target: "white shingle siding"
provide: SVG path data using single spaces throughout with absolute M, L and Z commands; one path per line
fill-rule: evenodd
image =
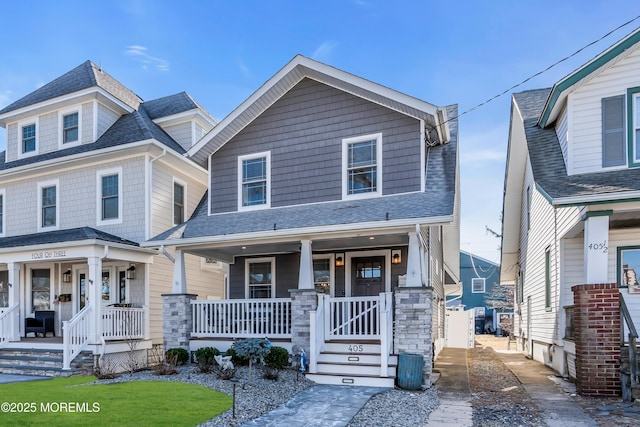
M 98 133 L 97 131 L 98 138 L 110 127 L 115 123 L 120 116 L 115 112 L 102 104 L 98 104 Z
M 93 103 L 84 103 L 81 107 L 82 132 L 80 144 L 95 142 L 93 140 L 94 131 L 93 114 Z
M 163 127 L 164 130 L 186 150 L 190 149 L 193 143 L 192 126 L 192 122 L 186 122 L 180 124 L 169 126 Z
M 18 153 L 19 142 L 18 141 L 18 123 L 12 123 L 7 126 L 6 131 L 6 161 L 12 161 L 17 159 Z
M 42 154 L 59 150 L 58 149 L 58 111 L 45 114 L 39 116 L 39 121 L 38 123 L 39 127 L 37 135 L 37 150 L 39 154 Z

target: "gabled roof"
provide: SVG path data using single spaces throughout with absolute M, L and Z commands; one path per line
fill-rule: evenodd
M 137 109 L 142 100 L 134 93 L 90 61 L 87 61 L 82 64 L 0 110 L 1 115 L 26 107 L 67 95 L 86 89 L 97 87 L 102 89 L 133 109 Z
M 154 120 L 183 113 L 190 111 L 197 110 L 201 112 L 215 124 L 215 119 L 209 116 L 203 108 L 187 93 L 183 91 L 179 93 L 144 102 L 142 106 L 145 110 L 150 118 Z
M 562 108 L 568 95 L 578 86 L 591 77 L 599 70 L 609 66 L 619 57 L 628 53 L 631 48 L 638 49 L 636 45 L 640 40 L 640 27 L 617 43 L 555 84 L 552 89 L 548 99 L 542 110 L 539 114 L 539 125 L 544 128 L 550 124 L 556 119 Z
M 107 243 L 116 243 L 125 245 L 139 247 L 138 243 L 89 227 L 82 227 L 78 228 L 61 230 L 0 238 L 0 249 L 27 246 L 32 246 L 68 242 L 74 242 L 88 240 L 95 240 Z
M 287 64 L 190 149 L 188 153 L 195 161 L 201 164 L 205 164 L 208 157 L 216 151 L 304 78 L 312 79 L 419 119 L 425 120 L 428 126 L 436 128 L 439 141 L 448 141 L 447 127 L 442 125 L 442 118 L 436 106 L 426 102 L 324 64 L 298 54 Z

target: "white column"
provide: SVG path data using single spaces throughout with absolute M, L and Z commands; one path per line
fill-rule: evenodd
M 187 289 L 186 274 L 185 267 L 184 254 L 182 250 L 175 250 L 175 256 L 174 269 L 172 293 L 177 294 L 187 294 Z
M 86 296 L 87 300 L 87 304 L 90 304 L 92 308 L 90 326 L 90 343 L 99 344 L 102 333 L 101 300 L 102 276 L 102 259 L 98 257 L 87 257 L 88 269 L 88 287 Z
M 298 289 L 314 289 L 313 269 L 312 248 L 311 246 L 312 244 L 311 240 L 302 240 L 301 243 L 300 264 L 299 269 L 299 276 Z
M 609 215 L 601 215 L 599 216 L 587 216 L 584 222 L 584 270 L 585 272 L 584 283 L 589 284 L 608 283 L 608 250 L 609 244 L 608 240 L 609 224 Z
M 420 257 L 421 251 L 418 236 L 416 232 L 410 232 L 409 237 L 408 258 L 407 262 L 406 287 L 422 287 L 422 277 Z
M 21 264 L 11 262 L 7 264 L 8 276 L 8 306 L 10 307 L 19 302 L 20 288 L 20 272 Z M 18 341 L 21 334 L 20 329 L 20 318 L 17 314 L 10 317 L 12 323 L 10 327 L 11 332 L 10 341 Z M 19 309 L 19 313 L 24 311 Z

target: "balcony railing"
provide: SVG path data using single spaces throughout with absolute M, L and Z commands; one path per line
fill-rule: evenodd
M 103 307 L 101 311 L 102 313 L 103 333 L 103 337 L 106 341 L 115 340 L 144 339 L 145 335 L 145 308 L 133 307 Z

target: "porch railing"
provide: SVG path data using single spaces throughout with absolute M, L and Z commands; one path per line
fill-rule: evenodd
M 325 303 L 329 306 L 325 308 L 325 340 L 338 339 L 381 339 L 381 333 L 380 316 L 385 306 L 386 299 L 380 294 L 379 296 L 359 297 L 351 297 L 325 298 Z
M 192 307 L 192 337 L 248 337 L 291 338 L 291 300 L 287 298 L 275 298 L 273 299 L 242 299 L 220 300 L 197 300 L 191 301 Z
M 18 324 L 19 320 L 18 318 L 19 312 L 18 308 L 19 304 L 16 304 L 4 310 L 0 315 L 0 348 L 6 346 L 10 340 L 14 339 L 13 335 L 15 334 Z
M 323 330 L 325 314 L 325 298 L 329 297 L 323 294 L 318 294 L 318 302 L 316 310 L 310 312 L 310 348 L 309 369 L 310 373 L 317 373 L 317 360 L 324 347 L 324 334 Z
M 106 341 L 115 340 L 144 339 L 145 335 L 145 317 L 146 309 L 139 307 L 103 307 L 101 311 L 102 313 L 102 330 L 103 337 Z
M 380 295 L 383 306 L 381 309 L 380 324 L 380 328 L 381 334 L 380 338 L 381 350 L 381 377 L 388 377 L 388 372 L 389 356 L 392 352 L 393 342 L 393 321 L 392 298 L 392 293 L 385 293 Z
M 63 369 L 67 370 L 71 369 L 70 364 L 77 355 L 87 347 L 91 334 L 91 318 L 92 308 L 91 304 L 87 304 L 86 306 L 68 321 L 63 321 Z
M 624 297 L 620 295 L 621 328 L 620 336 L 621 340 L 621 347 L 628 346 L 628 355 L 623 355 L 623 366 L 625 363 L 625 359 L 628 359 L 630 382 L 630 389 L 637 388 L 640 383 L 640 374 L 638 371 L 638 349 L 637 345 L 638 333 L 636 329 L 631 315 L 627 307 Z M 623 398 L 628 401 L 631 395 L 627 396 L 623 388 Z M 625 324 L 628 335 L 628 342 L 625 336 Z

